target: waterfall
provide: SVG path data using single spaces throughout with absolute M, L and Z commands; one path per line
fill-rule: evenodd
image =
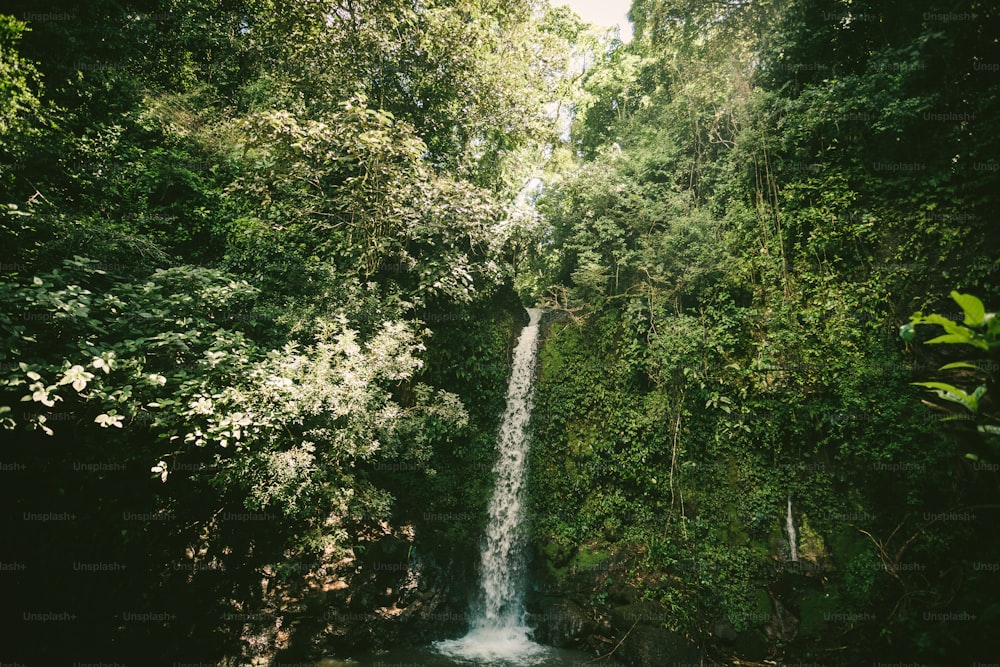
M 790 557 L 792 561 L 798 561 L 797 537 L 792 510 L 792 502 L 791 495 L 788 496 L 787 506 L 786 527 L 790 549 Z
M 505 409 L 497 439 L 498 453 L 494 468 L 496 480 L 489 508 L 489 521 L 482 549 L 479 592 L 468 634 L 460 639 L 438 642 L 435 646 L 441 652 L 461 659 L 511 662 L 515 664 L 532 664 L 534 659 L 544 654 L 546 649 L 530 640 L 523 600 L 524 571 L 525 567 L 522 529 L 525 492 L 525 467 L 529 444 L 527 428 L 531 412 L 538 332 L 542 309 L 528 309 L 530 323 L 522 331 L 515 347 Z

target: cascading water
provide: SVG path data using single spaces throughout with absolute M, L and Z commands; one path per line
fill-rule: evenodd
M 440 652 L 460 659 L 499 664 L 533 664 L 548 650 L 530 640 L 523 603 L 524 564 L 522 532 L 525 466 L 529 443 L 527 429 L 531 411 L 539 320 L 543 311 L 539 309 L 529 309 L 529 325 L 522 330 L 515 348 L 505 410 L 498 437 L 498 455 L 494 468 L 496 481 L 489 509 L 489 521 L 481 556 L 480 592 L 468 634 L 459 639 L 440 642 L 435 645 Z
M 791 496 L 789 494 L 787 504 L 786 527 L 790 549 L 790 559 L 793 561 L 798 561 L 797 540 L 797 535 L 792 510 L 792 501 Z

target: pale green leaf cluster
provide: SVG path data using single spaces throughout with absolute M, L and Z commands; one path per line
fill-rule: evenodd
M 461 429 L 468 420 L 459 397 L 417 383 L 413 403 L 405 406 L 396 399 L 398 388 L 411 384 L 423 365 L 421 332 L 412 322 L 384 320 L 365 336 L 342 315 L 312 321 L 312 343 L 291 342 L 269 351 L 253 341 L 234 318 L 234 309 L 251 308 L 256 290 L 215 270 L 182 266 L 154 273 L 145 283 L 107 283 L 83 289 L 99 275 L 78 257 L 74 265 L 18 283 L 0 283 L 5 308 L 0 317 L 5 359 L 21 361 L 4 364 L 2 402 L 14 400 L 36 404 L 41 412 L 19 415 L 5 404 L 3 425 L 8 431 L 35 427 L 51 437 L 63 424 L 53 425 L 51 410 L 62 410 L 83 427 L 117 430 L 137 445 L 151 472 L 168 485 L 177 466 L 195 460 L 217 462 L 212 484 L 224 489 L 241 489 L 247 508 L 272 510 L 291 516 L 320 518 L 316 512 L 346 513 L 359 485 L 368 484 L 357 477 L 357 467 L 385 455 L 427 461 L 430 439 L 403 437 L 429 418 Z M 364 496 L 380 497 L 378 489 L 367 489 Z

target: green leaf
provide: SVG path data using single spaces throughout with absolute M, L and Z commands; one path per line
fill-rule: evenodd
M 945 383 L 933 381 L 928 381 L 926 382 L 913 382 L 911 384 L 937 390 L 951 392 L 957 394 L 967 395 L 964 391 L 952 385 Z
M 964 323 L 968 326 L 982 326 L 984 322 L 985 308 L 981 300 L 972 295 L 966 294 L 961 294 L 956 291 L 951 291 L 950 296 L 963 310 L 965 314 Z
M 979 367 L 972 363 L 968 362 L 953 362 L 940 367 L 938 370 L 947 370 L 961 368 L 966 368 L 976 370 L 980 370 Z
M 954 333 L 942 335 L 927 341 L 927 344 L 954 343 L 958 344 L 967 343 L 971 343 L 972 339 L 969 331 L 969 334 L 963 333 Z
M 965 329 L 948 318 L 938 314 L 931 314 L 929 315 L 914 315 L 911 319 L 912 324 L 936 324 L 942 326 L 947 332 L 954 333 Z
M 942 399 L 962 405 L 974 413 L 978 411 L 978 401 L 982 394 L 977 389 L 975 394 L 971 396 L 961 389 L 949 384 L 940 382 L 914 382 L 913 385 L 925 387 L 933 391 Z M 985 392 L 985 386 L 980 388 Z

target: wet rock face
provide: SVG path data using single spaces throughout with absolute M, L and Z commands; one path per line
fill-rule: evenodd
M 780 600 L 772 595 L 772 603 L 774 612 L 770 621 L 766 629 L 767 635 L 773 639 L 777 639 L 784 642 L 789 642 L 795 639 L 798 633 L 799 620 L 794 616 Z
M 598 631 L 598 625 L 588 614 L 585 608 L 570 598 L 546 597 L 539 601 L 537 613 L 529 615 L 529 623 L 536 628 L 535 641 L 560 648 L 577 648 L 585 645 L 588 637 Z

